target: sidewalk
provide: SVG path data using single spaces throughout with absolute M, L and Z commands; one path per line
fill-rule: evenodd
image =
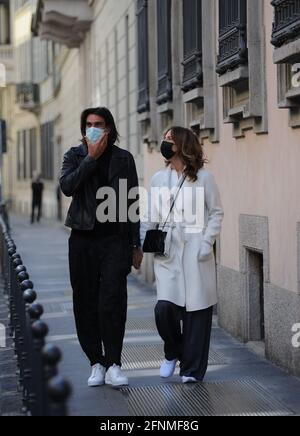
M 13 340 L 9 337 L 8 326 L 8 313 L 7 298 L 4 294 L 4 289 L 3 282 L 1 279 L 0 284 L 0 328 L 5 328 L 5 332 L 4 335 L 2 330 L 0 333 L 1 337 L 0 338 L 0 416 L 17 416 L 21 415 L 22 407 L 22 399 L 21 394 L 18 390 L 18 373 L 17 362 L 13 347 Z
M 128 283 L 129 296 L 128 319 L 123 357 L 124 367 L 130 379 L 130 387 L 119 391 L 107 386 L 96 388 L 88 388 L 86 383 L 90 370 L 89 365 L 78 344 L 72 312 L 71 290 L 69 281 L 67 247 L 68 234 L 61 224 L 43 223 L 32 227 L 27 218 L 13 216 L 11 220 L 13 237 L 24 262 L 28 269 L 38 295 L 38 302 L 44 305 L 45 313 L 42 318 L 50 327 L 50 336 L 48 340 L 61 348 L 64 354 L 61 371 L 73 384 L 74 392 L 70 402 L 70 414 L 90 416 L 152 416 L 253 415 L 300 415 L 300 380 L 285 373 L 264 359 L 257 356 L 245 346 L 232 338 L 214 324 L 209 368 L 205 383 L 197 385 L 181 385 L 177 374 L 170 382 L 163 381 L 159 376 L 159 367 L 163 354 L 162 344 L 156 332 L 153 315 L 155 300 L 154 291 L 138 281 L 134 276 L 130 276 Z

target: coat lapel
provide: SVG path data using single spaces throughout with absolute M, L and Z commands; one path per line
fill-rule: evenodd
M 109 173 L 109 182 L 110 182 L 117 176 L 121 173 L 123 169 L 128 167 L 128 160 L 127 158 L 122 156 L 119 151 L 119 147 L 113 146 L 113 150 L 110 164 Z

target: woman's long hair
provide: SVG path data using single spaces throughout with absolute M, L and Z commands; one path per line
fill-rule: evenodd
M 203 148 L 198 138 L 195 133 L 191 130 L 183 127 L 174 126 L 174 127 L 169 128 L 165 134 L 165 137 L 170 131 L 173 140 L 178 150 L 178 156 L 184 163 L 186 167 L 184 172 L 187 177 L 193 182 L 197 181 L 198 177 L 197 175 L 199 170 L 203 168 L 206 163 L 209 161 L 205 158 Z M 167 166 L 169 166 L 171 162 L 167 162 Z
M 108 138 L 108 144 L 112 145 L 119 140 L 119 134 L 117 130 L 114 118 L 110 110 L 104 107 L 100 107 L 96 108 L 90 108 L 83 111 L 81 115 L 81 132 L 83 137 L 82 142 L 85 143 L 84 137 L 86 136 L 86 125 L 89 115 L 97 115 L 101 117 L 105 120 L 106 126 L 110 131 Z

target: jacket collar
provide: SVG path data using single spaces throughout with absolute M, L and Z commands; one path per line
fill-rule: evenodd
M 109 182 L 121 172 L 124 167 L 127 167 L 127 159 L 122 152 L 120 148 L 115 145 L 112 145 L 112 153 L 109 171 Z M 87 147 L 83 142 L 80 146 L 75 149 L 75 153 L 79 156 L 84 158 L 88 155 L 88 151 Z

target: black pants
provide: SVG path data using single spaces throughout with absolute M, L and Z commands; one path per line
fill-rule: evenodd
M 132 258 L 129 241 L 118 236 L 113 236 L 97 238 L 91 238 L 72 232 L 69 241 L 69 256 L 70 276 L 73 293 L 74 312 L 77 332 L 80 345 L 90 361 L 91 365 L 98 363 L 108 368 L 114 364 L 121 366 L 121 356 L 125 331 L 127 311 L 127 276 L 131 270 Z
M 35 222 L 35 211 L 37 208 L 37 222 L 39 222 L 41 217 L 42 209 L 42 202 L 40 201 L 35 201 L 35 199 L 32 203 L 31 224 Z
M 185 308 L 180 307 L 168 301 L 159 301 L 156 306 L 155 311 L 156 324 L 159 333 L 165 344 L 165 358 L 170 361 L 176 359 L 180 360 L 180 376 L 195 377 L 199 381 L 203 380 L 207 370 L 208 364 L 213 312 L 213 306 L 207 309 L 194 312 L 187 312 Z

